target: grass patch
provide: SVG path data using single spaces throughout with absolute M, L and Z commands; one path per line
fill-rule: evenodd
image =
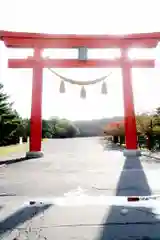
M 42 140 L 43 142 L 49 140 L 47 138 L 43 138 Z
M 13 153 L 25 152 L 29 151 L 29 144 L 27 143 L 22 143 L 24 144 L 9 145 L 11 146 L 0 147 L 0 157 L 9 155 Z M 43 142 L 47 141 L 46 137 L 45 139 L 42 139 Z
M 29 144 L 25 143 L 21 144 L 11 145 L 10 146 L 0 147 L 0 156 L 5 156 L 13 153 L 24 152 L 28 151 L 29 147 Z

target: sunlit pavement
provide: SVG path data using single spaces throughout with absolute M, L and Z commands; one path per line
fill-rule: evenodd
M 160 239 L 160 204 L 160 199 L 147 201 L 141 201 L 136 203 L 128 202 L 126 196 L 160 194 L 160 164 L 143 156 L 139 159 L 124 159 L 123 153 L 117 150 L 106 149 L 100 143 L 99 138 L 78 138 L 80 139 L 52 140 L 43 143 L 45 157 L 41 159 L 36 159 L 4 166 L 0 167 L 0 192 L 1 196 L 0 213 L 0 222 L 1 239 L 13 239 L 16 237 L 19 239 L 72 239 L 96 239 L 100 240 L 109 239 L 140 239 L 145 236 Z

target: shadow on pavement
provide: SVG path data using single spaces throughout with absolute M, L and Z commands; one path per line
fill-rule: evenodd
M 124 207 L 122 206 L 112 206 L 109 212 L 105 218 L 103 224 L 103 228 L 100 233 L 98 240 L 119 239 L 123 240 L 132 239 L 136 239 L 140 240 L 141 239 L 145 240 L 150 239 L 155 239 L 155 237 L 160 240 L 160 223 L 151 209 L 143 207 L 125 207 L 128 209 L 128 213 L 126 215 L 122 215 L 121 211 Z M 116 192 L 116 196 L 133 196 L 137 195 L 142 196 L 151 195 L 151 190 L 149 186 L 139 158 L 127 157 L 124 164 L 123 170 L 120 177 Z
M 11 215 L 7 217 L 7 218 L 0 222 L 0 236 L 7 232 L 14 230 L 17 226 L 24 223 L 28 220 L 30 220 L 34 217 L 48 209 L 48 208 L 52 206 L 51 204 L 44 204 L 46 205 L 38 206 L 28 206 L 24 207 L 19 210 L 15 212 Z

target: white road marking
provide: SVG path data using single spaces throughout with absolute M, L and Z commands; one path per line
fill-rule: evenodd
M 18 202 L 27 205 L 31 206 L 35 205 L 52 204 L 56 206 L 62 206 L 66 207 L 75 206 L 114 206 L 143 207 L 152 207 L 156 205 L 160 207 L 160 195 L 144 196 L 129 196 L 130 200 L 129 201 L 128 196 L 108 196 L 104 195 L 92 196 L 88 194 L 86 189 L 82 189 L 79 185 L 79 187 L 70 191 L 59 197 L 46 197 L 42 196 L 30 198 L 31 197 L 19 198 L 18 196 L 12 197 L 12 201 Z M 6 197 L 7 200 L 11 199 L 11 197 Z
M 140 198 L 140 201 L 132 202 L 128 202 L 127 197 L 128 196 L 107 196 L 103 195 L 97 196 L 91 196 L 84 194 L 83 194 L 79 196 L 75 196 L 70 194 L 71 195 L 61 197 L 49 198 L 40 197 L 38 198 L 33 198 L 28 200 L 23 204 L 32 206 L 34 205 L 36 206 L 40 206 L 44 204 L 51 204 L 55 206 L 68 207 L 88 206 L 116 206 L 135 207 L 144 207 L 151 208 L 159 206 L 159 211 L 160 209 L 160 199 L 156 198 L 152 196 L 152 198 L 148 197 L 145 196 Z M 30 205 L 30 201 L 35 202 Z M 146 198 L 148 199 L 146 201 L 145 197 Z

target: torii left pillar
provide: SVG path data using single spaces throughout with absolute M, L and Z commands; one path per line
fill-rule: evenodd
M 41 151 L 42 131 L 42 96 L 43 76 L 43 68 L 41 65 L 41 49 L 35 47 L 34 52 L 34 62 L 33 71 L 32 76 L 33 74 L 32 85 L 32 99 L 31 110 L 30 129 L 30 148 L 29 152 L 26 153 L 26 157 L 29 158 L 38 158 L 43 156 L 43 152 Z

